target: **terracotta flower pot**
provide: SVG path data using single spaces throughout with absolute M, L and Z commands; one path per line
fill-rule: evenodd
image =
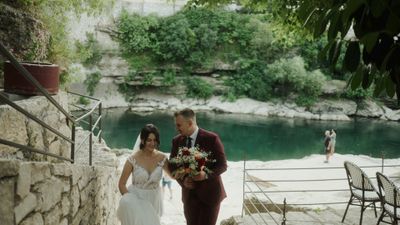
M 38 63 L 22 62 L 21 65 L 30 72 L 33 77 L 51 94 L 57 94 L 59 89 L 59 76 L 60 70 L 58 65 L 52 64 L 42 63 Z M 41 95 L 41 92 L 32 84 L 15 69 L 13 65 L 9 62 L 4 62 L 4 88 L 5 92 L 23 95 Z

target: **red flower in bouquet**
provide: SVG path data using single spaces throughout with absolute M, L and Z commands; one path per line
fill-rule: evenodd
M 169 162 L 177 165 L 177 169 L 171 174 L 178 177 L 185 176 L 193 177 L 198 175 L 202 170 L 209 174 L 213 172 L 206 167 L 206 162 L 213 162 L 216 160 L 211 160 L 208 158 L 209 154 L 205 152 L 200 150 L 201 149 L 197 146 L 190 148 L 184 147 L 178 148 L 178 153 L 176 157 L 171 158 Z

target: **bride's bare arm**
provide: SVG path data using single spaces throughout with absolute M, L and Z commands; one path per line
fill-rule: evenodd
M 120 177 L 118 185 L 119 189 L 119 190 L 122 195 L 128 192 L 126 185 L 128 179 L 133 169 L 133 167 L 127 160 L 124 165 L 122 173 Z

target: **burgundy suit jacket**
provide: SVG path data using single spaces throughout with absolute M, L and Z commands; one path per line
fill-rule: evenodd
M 199 146 L 200 149 L 204 151 L 209 153 L 209 158 L 216 161 L 214 162 L 209 162 L 206 166 L 213 172 L 208 174 L 208 179 L 201 181 L 195 181 L 195 188 L 191 190 L 184 187 L 182 180 L 177 180 L 182 187 L 182 200 L 184 204 L 189 197 L 189 195 L 194 195 L 203 202 L 208 205 L 213 205 L 218 204 L 226 197 L 226 193 L 220 175 L 227 170 L 227 163 L 223 145 L 218 135 L 214 133 L 200 128 L 198 134 L 196 138 L 195 146 Z M 186 142 L 186 138 L 182 135 L 177 135 L 172 141 L 172 147 L 170 157 L 171 158 L 176 156 L 178 152 L 178 148 L 185 146 Z M 170 170 L 173 171 L 176 169 L 175 165 L 170 164 Z

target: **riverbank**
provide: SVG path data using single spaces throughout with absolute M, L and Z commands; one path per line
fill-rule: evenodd
M 319 168 L 312 170 L 291 170 L 251 171 L 251 175 L 262 180 L 280 180 L 336 178 L 346 178 L 345 171 L 343 165 L 344 161 L 350 161 L 362 166 L 380 166 L 383 161 L 379 158 L 373 158 L 362 155 L 347 155 L 335 154 L 329 163 L 324 163 L 324 155 L 313 155 L 307 156 L 301 159 L 292 159 L 262 162 L 260 161 L 246 161 L 246 168 L 281 168 L 285 167 L 292 168 Z M 217 225 L 223 220 L 241 214 L 242 207 L 243 187 L 243 172 L 244 164 L 242 160 L 241 162 L 228 162 L 228 169 L 222 176 L 225 187 L 228 196 L 222 203 Z M 312 192 L 280 193 L 268 194 L 275 203 L 282 204 L 285 197 L 288 205 L 298 203 L 304 204 L 330 202 L 347 202 L 350 196 L 348 191 Z M 341 189 L 348 190 L 348 185 L 347 180 L 341 180 L 339 181 L 321 182 L 281 183 L 271 181 L 263 185 L 267 191 L 297 190 L 301 189 L 310 190 L 318 190 Z M 174 180 L 172 187 L 174 195 L 171 201 L 168 196 L 164 198 L 165 212 L 162 219 L 165 225 L 173 224 L 178 225 L 185 224 L 183 215 L 180 191 L 180 186 Z M 328 207 L 340 210 L 345 208 L 346 204 L 340 204 L 324 205 L 319 204 L 306 207 L 316 210 L 322 210 Z M 399 167 L 388 167 L 384 169 L 384 174 L 391 176 L 399 176 Z M 376 171 L 381 171 L 381 168 L 368 168 L 364 171 L 372 178 L 375 177 Z M 400 165 L 400 159 L 385 159 L 385 165 Z M 126 152 L 119 156 L 120 166 L 120 171 L 127 157 L 131 153 Z
M 233 102 L 228 101 L 220 96 L 214 96 L 207 100 L 199 99 L 190 99 L 183 96 L 177 96 L 166 93 L 159 90 L 153 90 L 143 91 L 134 96 L 131 102 L 126 101 L 125 97 L 118 91 L 118 86 L 110 81 L 106 80 L 97 86 L 94 96 L 102 100 L 102 107 L 107 108 L 125 107 L 136 112 L 150 112 L 162 110 L 174 111 L 181 108 L 190 107 L 197 111 L 212 111 L 226 113 L 246 114 L 257 115 L 268 117 L 301 118 L 313 120 L 348 121 L 355 117 L 360 117 L 396 121 L 400 121 L 400 110 L 393 110 L 385 106 L 371 100 L 364 100 L 358 104 L 354 101 L 334 98 L 330 99 L 322 99 L 311 107 L 300 107 L 293 103 L 283 102 L 263 102 L 247 98 L 240 98 Z M 74 84 L 70 89 L 79 93 L 85 93 L 85 88 L 83 84 Z M 78 102 L 78 98 L 72 99 L 71 102 Z

